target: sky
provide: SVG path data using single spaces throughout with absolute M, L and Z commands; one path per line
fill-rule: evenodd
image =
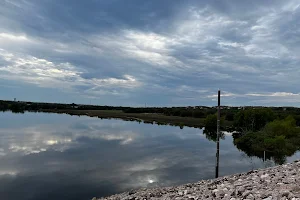
M 216 95 L 219 88 L 222 92 L 222 105 L 235 106 L 252 105 L 275 106 L 299 106 L 300 100 L 299 81 L 300 67 L 300 0 L 254 0 L 250 1 L 232 0 L 153 0 L 149 1 L 133 0 L 88 0 L 84 1 L 64 0 L 0 0 L 0 99 L 51 102 L 131 106 L 161 106 L 216 105 Z

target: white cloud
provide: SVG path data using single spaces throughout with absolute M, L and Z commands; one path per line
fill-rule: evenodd
M 55 145 L 60 144 L 71 143 L 72 141 L 72 139 L 68 139 L 64 138 L 66 139 L 60 138 L 58 139 L 52 139 L 44 141 L 45 144 L 50 145 Z
M 221 41 L 217 43 L 221 46 L 228 47 L 234 47 L 235 48 L 244 46 L 242 44 L 235 42 L 224 42 Z
M 102 87 L 105 86 L 113 86 L 129 88 L 138 87 L 141 83 L 138 81 L 132 76 L 128 75 L 124 75 L 123 77 L 125 78 L 121 79 L 113 78 L 95 79 L 91 79 L 91 81 L 94 85 Z
M 44 148 L 40 148 L 37 146 L 19 146 L 15 144 L 11 144 L 11 146 L 9 148 L 10 151 L 15 152 L 20 152 L 25 154 L 26 155 L 38 153 L 45 151 L 47 150 Z
M 277 92 L 273 93 L 250 93 L 245 95 L 249 96 L 264 97 L 284 97 L 295 96 L 299 96 L 300 98 L 300 94 L 291 93 L 287 92 Z
M 10 42 L 13 41 L 19 42 L 20 41 L 29 41 L 29 39 L 24 35 L 17 35 L 6 33 L 0 33 L 0 41 L 3 42 L 6 40 L 6 41 L 9 40 Z
M 23 81 L 36 84 L 40 86 L 49 87 L 56 87 L 64 83 L 63 85 L 70 84 L 75 84 L 68 81 L 68 80 L 72 80 L 83 81 L 80 77 L 80 72 L 76 70 L 74 66 L 69 63 L 60 63 L 56 64 L 47 60 L 25 55 L 15 55 L 15 54 L 3 51 L 0 51 L 0 56 L 10 64 L 4 66 L 0 66 L 0 71 L 2 71 L 0 75 L 2 78 L 16 80 L 23 80 Z
M 291 12 L 295 12 L 296 11 L 300 8 L 300 4 L 299 1 L 295 0 L 291 1 L 288 1 L 282 8 L 283 11 Z
M 146 33 L 137 31 L 129 30 L 125 30 L 124 33 L 125 38 L 132 42 L 133 45 L 140 49 L 147 49 L 155 51 L 164 52 L 168 52 L 169 50 L 169 46 L 174 45 L 178 45 L 179 43 L 174 38 L 170 38 L 154 33 Z
M 4 170 L 0 170 L 0 175 L 9 175 L 14 176 L 18 174 L 18 172 L 16 171 Z
M 228 92 L 224 91 L 221 91 L 221 97 L 234 97 L 241 96 L 241 95 Z M 213 94 L 215 95 L 210 95 L 206 97 L 208 98 L 214 98 L 218 97 L 218 94 Z
M 35 84 L 41 87 L 56 88 L 66 88 L 72 90 L 74 86 L 78 86 L 83 85 L 91 87 L 90 91 L 95 91 L 111 87 L 118 88 L 131 88 L 138 87 L 142 84 L 135 77 L 125 74 L 123 77 L 125 78 L 99 78 L 85 79 L 81 77 L 81 74 L 85 72 L 71 64 L 67 62 L 60 63 L 56 63 L 43 59 L 27 55 L 19 54 L 14 54 L 6 51 L 0 48 L 0 58 L 4 59 L 8 64 L 0 66 L 0 70 L 1 72 L 0 77 L 6 79 L 11 80 L 26 81 L 24 82 Z
M 135 30 L 127 30 L 123 30 L 115 34 L 111 35 L 97 35 L 91 36 L 87 39 L 105 53 L 109 53 L 113 52 L 122 57 L 134 59 L 138 61 L 143 62 L 150 64 L 154 67 L 169 67 L 173 68 L 178 67 L 183 67 L 184 65 L 181 61 L 169 54 L 172 52 L 172 47 L 180 44 L 176 38 L 161 35 L 156 33 L 150 32 L 144 32 Z
M 247 25 L 248 22 L 234 19 L 230 19 L 229 17 L 215 13 L 208 7 L 202 8 L 201 9 L 193 7 L 188 10 L 188 16 L 182 20 L 175 21 L 176 27 L 177 27 L 175 31 L 180 39 L 180 41 L 185 42 L 191 44 L 204 44 L 208 43 L 212 41 L 217 41 L 221 38 L 221 34 L 227 29 L 233 27 L 238 27 Z M 223 42 L 223 44 L 227 43 L 228 44 L 232 42 Z

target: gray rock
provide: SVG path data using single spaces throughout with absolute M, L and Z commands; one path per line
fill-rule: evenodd
M 245 191 L 242 195 L 243 198 L 247 198 L 248 195 L 252 193 L 251 192 L 247 190 L 248 191 Z
M 280 196 L 283 197 L 289 197 L 291 195 L 289 191 L 285 190 L 281 192 Z
M 255 198 L 253 194 L 249 194 L 247 197 L 247 199 L 254 200 Z

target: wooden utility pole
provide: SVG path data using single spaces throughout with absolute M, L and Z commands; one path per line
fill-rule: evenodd
M 219 174 L 219 146 L 220 130 L 220 96 L 221 92 L 222 91 L 218 90 L 218 107 L 217 122 L 217 146 L 216 161 L 215 177 L 216 178 L 218 178 Z

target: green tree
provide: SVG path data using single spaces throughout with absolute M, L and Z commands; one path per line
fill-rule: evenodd
M 297 136 L 299 132 L 299 130 L 300 129 L 296 128 L 296 120 L 291 116 L 289 116 L 283 120 L 276 120 L 267 124 L 264 129 L 264 131 L 267 135 L 272 136 L 283 136 L 287 138 L 289 138 Z
M 267 123 L 274 120 L 275 119 L 275 115 L 273 111 L 272 110 L 268 108 L 253 109 L 249 108 L 251 109 L 242 110 L 236 114 L 234 122 L 234 125 L 238 128 L 244 133 L 248 132 L 249 131 L 258 131 L 262 129 Z
M 216 129 L 217 125 L 217 115 L 215 114 L 212 114 L 208 115 L 205 119 L 205 123 L 204 121 L 205 125 L 205 128 L 210 129 Z
M 234 143 L 237 147 L 239 149 L 245 152 L 249 156 L 256 156 L 262 159 L 265 151 L 266 153 L 267 159 L 273 159 L 275 163 L 280 164 L 284 164 L 286 156 L 292 156 L 296 151 L 300 149 L 300 129 L 296 125 L 296 120 L 291 116 L 289 116 L 283 120 L 277 120 L 270 122 L 260 131 L 255 132 L 253 131 L 248 132 L 240 137 L 234 139 Z

